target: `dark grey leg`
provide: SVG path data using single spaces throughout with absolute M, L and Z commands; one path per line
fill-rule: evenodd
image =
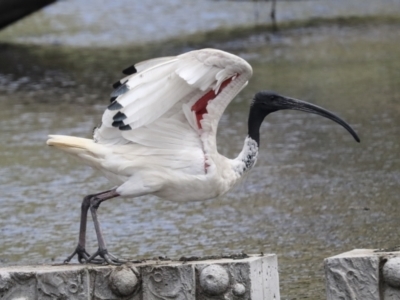
M 98 241 L 98 245 L 99 247 L 96 253 L 93 254 L 88 260 L 90 263 L 95 257 L 99 256 L 104 259 L 105 263 L 117 265 L 126 262 L 126 261 L 118 259 L 118 258 L 108 252 L 107 250 L 105 241 L 103 237 L 102 231 L 100 226 L 100 222 L 98 221 L 97 210 L 101 203 L 102 202 L 113 197 L 117 197 L 111 192 L 109 193 L 110 198 L 95 198 L 91 200 L 90 208 L 92 216 Z
M 96 259 L 89 254 L 85 249 L 86 239 L 87 215 L 89 209 L 92 205 L 96 205 L 97 209 L 101 202 L 119 196 L 115 189 L 114 189 L 96 194 L 86 196 L 82 201 L 81 210 L 81 215 L 79 237 L 78 244 L 76 248 L 72 254 L 65 259 L 64 263 L 68 263 L 76 254 L 78 257 L 78 261 L 81 263 L 89 262 L 98 263 L 103 263 L 106 259 L 97 251 L 95 256 L 100 255 L 104 259 Z M 100 230 L 99 224 L 96 217 L 95 226 L 97 237 L 99 237 L 98 230 Z M 100 231 L 102 243 L 105 246 L 103 237 Z M 99 251 L 100 249 L 100 241 L 99 243 Z M 105 248 L 104 246 L 105 251 L 107 251 Z

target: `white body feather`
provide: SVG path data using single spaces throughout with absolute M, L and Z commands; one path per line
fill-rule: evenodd
M 248 167 L 254 165 L 258 149 L 253 140 L 247 138 L 242 152 L 237 159 L 231 160 L 222 156 L 217 152 L 216 137 L 218 123 L 225 108 L 247 83 L 252 74 L 251 66 L 241 58 L 222 51 L 211 49 L 204 49 L 186 53 L 178 56 L 153 59 L 135 65 L 137 72 L 122 79 L 121 95 L 116 89 L 116 104 L 104 112 L 101 126 L 95 130 L 93 140 L 67 136 L 52 135 L 47 143 L 80 158 L 87 164 L 103 172 L 105 176 L 118 186 L 117 191 L 121 196 L 136 196 L 151 194 L 174 201 L 192 201 L 210 199 L 225 193 L 235 185 Z M 199 122 L 192 107 L 207 93 L 214 93 L 216 97 L 207 103 L 206 111 Z M 129 126 L 129 131 L 112 125 L 118 112 L 123 115 L 122 126 Z M 252 153 L 252 161 L 246 160 L 248 153 Z

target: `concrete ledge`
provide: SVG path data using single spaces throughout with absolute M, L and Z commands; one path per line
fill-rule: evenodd
M 325 259 L 326 291 L 328 300 L 344 299 L 349 300 L 357 299 L 370 300 L 400 300 L 400 252 L 385 250 L 356 249 L 345 253 Z
M 106 299 L 110 300 L 119 299 L 145 300 L 174 299 L 196 299 L 209 300 L 213 299 L 236 300 L 242 299 L 265 300 L 280 300 L 279 283 L 276 254 L 267 255 L 254 255 L 241 259 L 221 259 L 185 262 L 169 261 L 148 261 L 141 263 L 128 263 L 122 266 L 68 265 L 14 266 L 0 268 L 0 298 L 20 300 L 37 299 Z

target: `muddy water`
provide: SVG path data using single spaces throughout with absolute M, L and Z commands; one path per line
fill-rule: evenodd
M 279 258 L 282 299 L 324 299 L 323 258 L 356 248 L 378 248 L 396 245 L 399 239 L 400 163 L 400 26 L 373 25 L 361 28 L 343 28 L 329 27 L 288 31 L 277 35 L 260 35 L 216 46 L 238 54 L 247 59 L 254 68 L 254 77 L 250 84 L 232 103 L 221 120 L 219 132 L 219 151 L 232 158 L 239 153 L 246 131 L 246 123 L 249 101 L 255 92 L 262 89 L 270 89 L 315 103 L 336 112 L 355 127 L 363 141 L 358 145 L 343 128 L 325 119 L 299 112 L 280 112 L 269 116 L 262 127 L 260 156 L 256 168 L 234 192 L 215 200 L 183 204 L 165 202 L 152 197 L 111 200 L 100 207 L 100 216 L 109 249 L 120 256 L 130 257 L 207 255 L 245 251 L 251 253 L 263 251 L 277 253 Z M 55 133 L 89 137 L 108 101 L 109 85 L 120 77 L 119 71 L 133 62 L 151 56 L 174 54 L 189 49 L 105 50 L 66 50 L 62 48 L 29 48 L 1 44 L 0 77 L 0 191 L 0 258 L 5 263 L 60 262 L 74 249 L 77 239 L 80 205 L 83 196 L 110 187 L 107 181 L 91 170 L 65 155 L 45 146 L 46 134 Z M 88 243 L 90 250 L 97 249 L 93 231 L 90 225 Z

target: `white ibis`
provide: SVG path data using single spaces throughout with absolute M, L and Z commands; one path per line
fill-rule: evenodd
M 118 187 L 103 192 L 86 196 L 82 201 L 79 240 L 76 249 L 64 262 L 69 262 L 76 254 L 80 262 L 119 264 L 123 261 L 108 252 L 100 227 L 96 211 L 103 201 L 119 196 L 134 197 L 150 194 L 173 201 L 198 201 L 217 197 L 229 191 L 255 164 L 260 143 L 259 130 L 264 118 L 270 113 L 284 109 L 293 109 L 321 115 L 342 125 L 359 142 L 357 134 L 346 122 L 334 114 L 320 107 L 306 102 L 265 91 L 257 93 L 251 103 L 248 122 L 248 134 L 245 139 L 243 149 L 235 159 L 229 159 L 219 154 L 216 145 L 216 136 L 219 119 L 229 103 L 246 85 L 252 74 L 252 67 L 244 60 L 227 52 L 211 49 L 204 49 L 186 53 L 175 57 L 165 57 L 148 60 L 134 65 L 122 71 L 127 76 L 113 85 L 114 89 L 111 95 L 111 103 L 104 112 L 101 125 L 94 130 L 93 140 L 69 136 L 51 135 L 46 144 L 58 148 L 79 158 L 85 163 L 100 171 Z M 91 256 L 85 249 L 87 214 L 90 208 L 98 241 L 98 250 Z

